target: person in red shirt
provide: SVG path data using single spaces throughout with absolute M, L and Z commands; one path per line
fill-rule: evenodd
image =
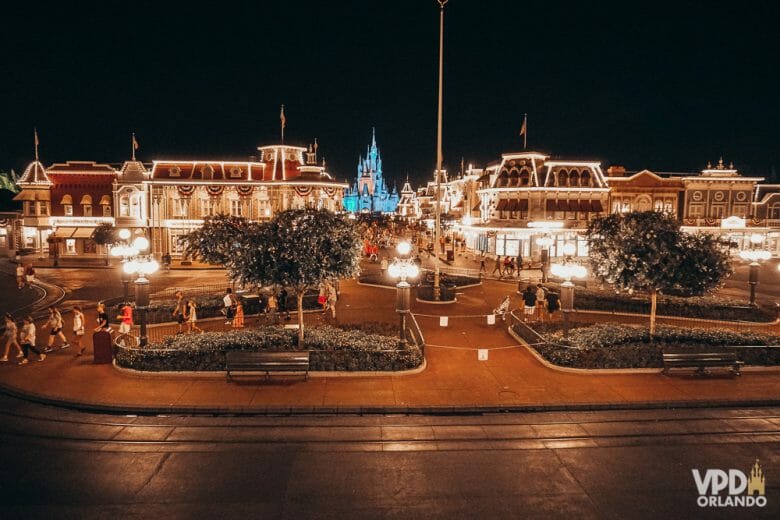
M 119 330 L 120 334 L 129 334 L 130 331 L 133 324 L 132 307 L 126 304 L 122 308 L 120 313 L 117 317 L 120 321 L 120 328 Z

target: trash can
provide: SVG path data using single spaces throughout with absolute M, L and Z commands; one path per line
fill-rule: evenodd
M 454 261 L 454 250 L 447 250 L 446 255 L 446 257 L 447 261 L 451 262 Z
M 93 347 L 94 357 L 93 362 L 96 364 L 111 364 L 113 355 L 112 348 L 112 342 L 110 333 L 105 331 L 101 331 L 93 334 Z

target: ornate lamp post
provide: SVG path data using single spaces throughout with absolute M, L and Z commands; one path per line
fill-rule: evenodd
M 546 283 L 548 280 L 548 274 L 550 266 L 549 251 L 550 246 L 553 244 L 553 239 L 546 235 L 536 239 L 536 243 L 541 247 L 541 263 L 542 279 L 542 283 Z
M 135 244 L 130 245 L 129 240 L 131 236 L 131 232 L 127 229 L 119 229 L 118 234 L 121 241 L 119 244 L 113 246 L 110 251 L 111 255 L 117 257 L 122 257 L 122 266 L 131 258 L 139 254 L 139 249 L 134 247 Z M 121 280 L 123 284 L 123 300 L 127 303 L 129 296 L 129 284 L 132 278 L 123 269 L 121 272 Z
M 584 278 L 587 274 L 587 269 L 583 266 L 573 262 L 571 259 L 576 250 L 575 246 L 570 243 L 563 246 L 564 259 L 562 263 L 556 263 L 551 265 L 551 271 L 555 276 L 563 278 L 565 280 L 561 285 L 561 304 L 564 320 L 564 338 L 568 339 L 570 313 L 572 312 L 574 300 L 574 285 L 571 280 L 574 278 Z
M 400 316 L 399 347 L 403 350 L 406 346 L 406 318 L 410 311 L 410 284 L 405 280 L 417 277 L 419 273 L 419 268 L 409 256 L 411 250 L 411 246 L 407 241 L 398 242 L 397 251 L 400 256 L 394 259 L 388 270 L 390 277 L 400 279 L 396 286 L 397 290 L 396 309 Z
M 764 236 L 760 234 L 755 233 L 750 236 L 751 249 L 740 251 L 740 257 L 751 262 L 749 266 L 749 282 L 750 291 L 749 304 L 755 307 L 755 291 L 758 280 L 760 262 L 767 260 L 771 257 L 771 253 L 763 249 L 757 249 L 757 246 L 764 241 Z
M 136 308 L 138 313 L 140 328 L 140 347 L 145 347 L 148 343 L 146 318 L 149 304 L 149 281 L 147 276 L 156 272 L 159 268 L 158 262 L 149 255 L 144 255 L 129 259 L 123 266 L 123 271 L 129 276 L 137 275 L 135 282 L 135 292 Z

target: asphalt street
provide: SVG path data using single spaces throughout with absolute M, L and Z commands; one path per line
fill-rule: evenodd
M 409 518 L 696 518 L 776 518 L 780 510 L 780 409 L 717 409 L 571 412 L 454 416 L 143 416 L 104 415 L 57 409 L 0 395 L 0 518 L 204 517 L 209 518 Z M 747 473 L 757 458 L 766 476 L 766 505 L 761 508 L 700 509 L 699 505 L 692 469 L 738 468 Z

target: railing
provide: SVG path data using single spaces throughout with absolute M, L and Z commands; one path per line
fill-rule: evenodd
M 405 332 L 409 341 L 414 342 L 415 345 L 419 347 L 424 357 L 425 353 L 425 344 L 423 335 L 418 323 L 416 319 L 412 313 L 409 313 L 409 318 L 407 321 L 407 327 Z
M 215 284 L 203 284 L 196 287 L 169 287 L 153 293 L 150 295 L 151 299 L 166 300 L 176 300 L 176 292 L 181 291 L 185 298 L 219 294 L 224 293 L 228 287 L 235 289 L 234 284 L 226 281 L 225 283 Z

